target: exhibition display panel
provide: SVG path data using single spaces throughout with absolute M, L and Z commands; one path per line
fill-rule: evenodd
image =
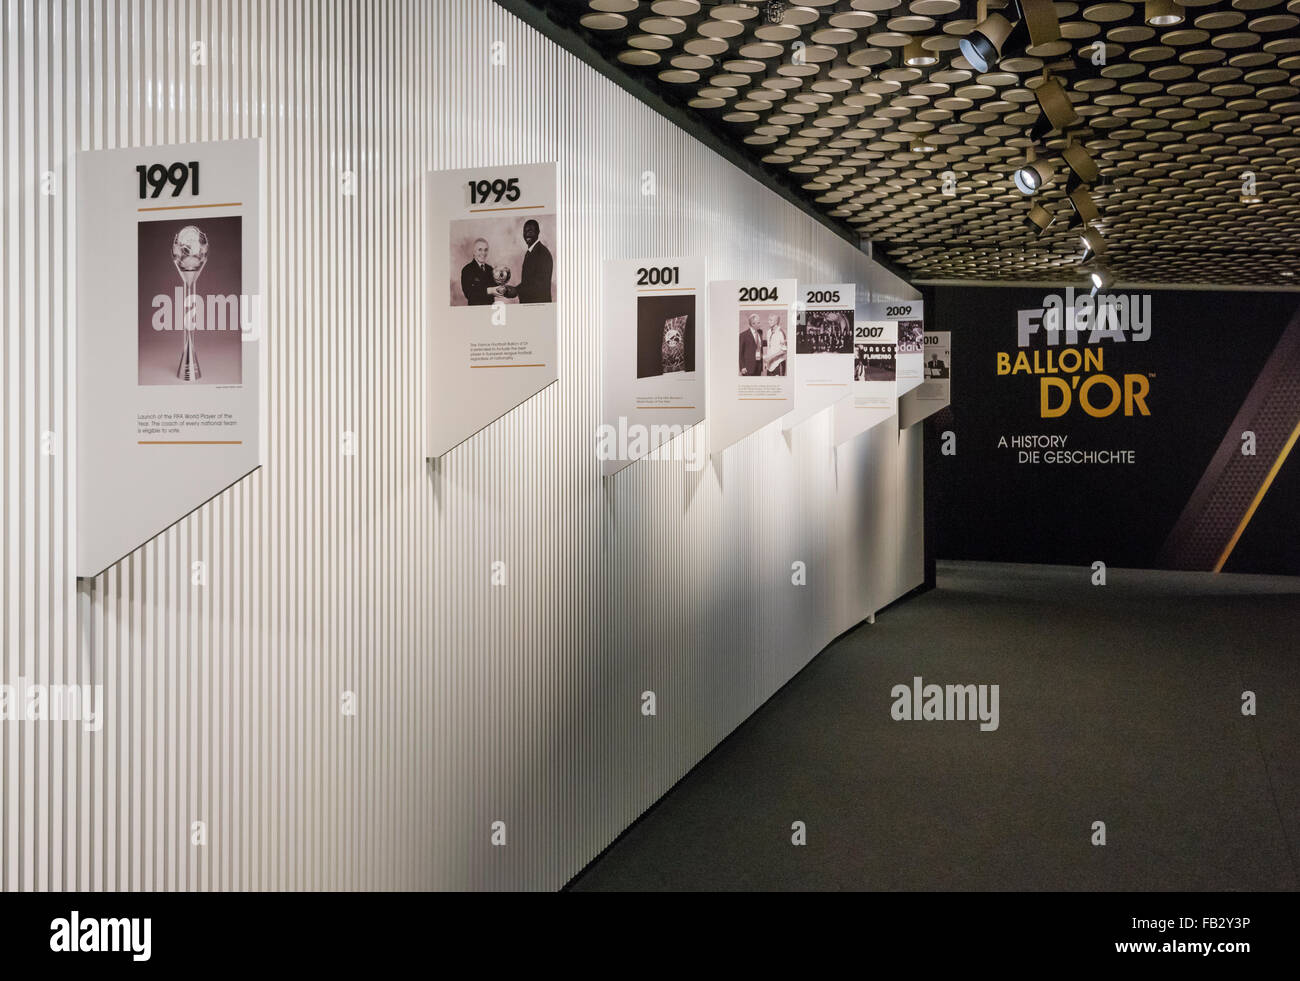
M 266 319 L 260 292 L 262 141 L 238 140 L 81 153 L 77 170 L 78 312 L 77 347 L 78 576 L 93 577 L 254 470 L 261 463 L 261 351 Z
M 608 259 L 603 264 L 602 379 L 602 425 L 596 441 L 604 476 L 614 473 L 672 439 L 691 438 L 686 432 L 705 419 L 704 317 L 706 264 L 702 259 L 687 257 L 662 257 L 645 259 Z
M 557 194 L 554 162 L 433 172 L 428 175 L 428 319 L 428 457 L 439 457 L 557 379 L 556 313 L 558 298 Z
M 714 281 L 709 286 L 710 341 L 709 346 L 709 386 L 710 454 L 715 454 L 793 410 L 794 387 L 789 365 L 792 355 L 789 338 L 796 302 L 797 282 L 791 279 Z
M 924 305 L 920 300 L 908 301 L 865 302 L 860 304 L 854 330 L 853 382 L 849 395 L 835 405 L 834 438 L 838 445 L 897 415 L 900 397 L 915 388 L 922 380 Z
M 951 403 L 952 335 L 951 331 L 926 331 L 923 336 L 924 352 L 923 383 L 903 395 L 899 402 L 900 425 L 904 428 L 914 425 L 947 407 Z
M 782 429 L 790 429 L 847 397 L 851 391 L 854 372 L 855 283 L 800 285 L 800 301 L 796 312 L 795 347 L 791 362 L 791 372 L 795 387 L 794 410 L 782 418 Z

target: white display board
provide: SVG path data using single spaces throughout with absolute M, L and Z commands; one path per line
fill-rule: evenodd
M 94 577 L 258 467 L 261 462 L 261 345 L 265 330 L 260 293 L 262 153 L 259 139 L 83 152 L 77 162 L 77 576 Z
M 834 443 L 839 445 L 896 416 L 898 403 L 896 365 L 897 321 L 868 319 L 871 304 L 862 304 L 854 331 L 853 379 L 849 395 L 834 405 Z
M 710 452 L 716 454 L 793 409 L 793 383 L 788 367 L 791 349 L 790 334 L 798 288 L 794 279 L 716 281 L 709 285 L 708 417 L 710 421 Z
M 790 369 L 794 385 L 794 410 L 782 418 L 782 428 L 787 430 L 819 413 L 849 395 L 853 383 L 854 365 L 855 284 L 799 284 L 799 305 L 795 317 L 795 352 Z
M 949 405 L 951 398 L 951 367 L 952 363 L 951 332 L 926 332 L 924 336 L 924 371 L 925 379 L 922 384 L 904 395 L 900 403 L 900 426 L 905 428 L 930 416 Z
M 602 426 L 597 435 L 597 451 L 602 463 L 602 475 L 611 475 L 665 443 L 678 438 L 705 418 L 704 308 L 707 264 L 703 258 L 662 257 L 641 259 L 609 259 L 604 262 L 603 291 Z
M 923 376 L 923 303 L 916 301 L 867 302 L 858 306 L 859 321 L 855 326 L 854 384 L 850 397 L 837 404 L 835 409 L 834 438 L 837 445 L 897 415 L 900 397 L 921 383 Z
M 896 367 L 898 392 L 900 396 L 920 385 L 924 379 L 923 363 L 924 359 L 923 346 L 924 327 L 923 304 L 921 300 L 911 301 L 894 301 L 872 305 L 869 311 L 870 319 L 883 320 L 896 321 L 897 345 Z
M 427 177 L 427 376 L 428 457 L 438 457 L 557 380 L 557 296 L 561 255 L 556 238 L 557 199 L 555 163 L 544 163 L 430 172 Z

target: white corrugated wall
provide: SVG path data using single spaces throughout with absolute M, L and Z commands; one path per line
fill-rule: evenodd
M 599 288 L 602 257 L 703 253 L 713 278 L 784 276 L 819 282 L 854 281 L 880 298 L 917 296 L 862 255 L 488 0 L 189 0 L 0 0 L 0 108 L 3 517 L 0 575 L 0 683 L 103 684 L 103 730 L 91 734 L 75 723 L 0 723 L 0 889 L 281 889 L 558 888 L 839 632 L 921 581 L 919 435 L 881 428 L 834 453 L 826 413 L 785 436 L 772 424 L 697 474 L 674 462 L 643 462 L 602 483 L 592 445 L 600 407 Z M 267 157 L 268 465 L 80 589 L 72 577 L 75 538 L 74 159 L 76 150 L 262 136 Z M 560 381 L 432 465 L 423 460 L 423 175 L 428 169 L 559 160 Z M 506 562 L 508 586 L 488 585 L 492 561 Z M 808 563 L 808 587 L 790 585 L 793 561 Z M 657 692 L 658 716 L 640 714 L 642 691 Z M 507 846 L 489 845 L 494 820 L 507 822 Z M 208 585 L 191 586 L 193 560 L 207 562 Z M 358 715 L 340 713 L 342 691 L 356 692 Z M 655 171 L 658 195 L 642 197 L 641 174 Z M 194 821 L 206 823 L 206 845 L 191 844 Z M 340 451 L 347 431 L 356 434 L 357 455 Z M 343 173 L 355 173 L 355 196 L 342 194 Z

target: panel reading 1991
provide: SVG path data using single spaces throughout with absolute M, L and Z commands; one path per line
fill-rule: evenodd
M 261 461 L 260 426 L 262 314 L 259 247 L 262 150 L 258 140 L 233 140 L 82 152 L 77 173 L 78 306 L 77 353 L 78 575 L 92 578 L 257 468 Z

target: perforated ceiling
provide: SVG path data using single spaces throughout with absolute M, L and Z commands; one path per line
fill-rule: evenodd
M 793 179 L 818 209 L 872 240 L 874 248 L 915 280 L 1056 281 L 1082 277 L 1080 227 L 1066 227 L 1071 208 L 1059 156 L 1069 140 L 1087 149 L 1100 173 L 1086 189 L 1100 212 L 1092 226 L 1104 236 L 1106 251 L 1098 260 L 1116 282 L 1295 287 L 1300 272 L 1300 0 L 1186 0 L 1177 26 L 1152 27 L 1143 4 L 1056 2 L 1061 38 L 1004 59 L 993 71 L 976 73 L 957 47 L 976 25 L 976 4 L 948 0 L 805 0 L 801 3 L 728 3 L 675 0 L 529 0 L 557 22 L 581 34 L 605 59 L 642 80 L 787 183 Z M 1040 142 L 1040 158 L 1057 160 L 1057 180 L 1030 198 L 1017 191 L 1012 173 L 1026 161 L 1030 127 L 1041 114 L 1034 91 L 1048 71 L 1063 84 L 1080 120 Z M 1024 219 L 1034 202 L 1057 218 L 1041 237 Z M 937 63 L 916 67 L 903 63 L 916 41 Z M 991 0 L 987 9 L 1018 17 L 1005 0 Z

